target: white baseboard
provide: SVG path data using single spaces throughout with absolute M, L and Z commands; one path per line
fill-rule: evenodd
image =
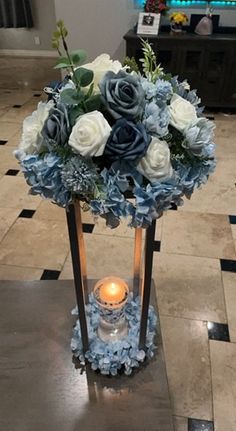
M 58 53 L 56 51 L 44 50 L 27 50 L 7 49 L 0 49 L 0 56 L 4 56 L 21 57 L 51 57 L 53 58 L 58 57 Z

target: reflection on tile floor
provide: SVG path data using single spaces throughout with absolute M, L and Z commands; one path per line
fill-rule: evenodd
M 236 202 L 236 147 L 235 142 L 236 116 L 215 115 L 218 164 L 216 172 L 204 189 L 196 193 L 193 198 L 177 211 L 169 211 L 157 224 L 153 275 L 156 285 L 173 410 L 175 431 L 236 431 L 236 372 L 235 368 L 236 354 L 236 226 L 235 222 Z M 28 188 L 21 173 L 17 173 L 19 166 L 12 153 L 20 139 L 22 119 L 33 111 L 41 99 L 41 92 L 2 90 L 0 94 L 0 280 L 68 279 L 72 277 L 65 211 L 39 198 L 28 195 Z M 102 220 L 94 220 L 89 213 L 83 213 L 85 240 L 88 256 L 88 267 L 91 277 L 101 277 L 111 271 L 118 275 L 129 276 L 132 269 L 133 233 L 125 224 L 115 231 L 108 230 Z

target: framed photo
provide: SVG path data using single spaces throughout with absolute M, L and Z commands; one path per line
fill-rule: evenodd
M 157 35 L 159 30 L 160 20 L 160 14 L 150 13 L 139 13 L 139 17 L 137 30 L 137 34 L 150 34 Z

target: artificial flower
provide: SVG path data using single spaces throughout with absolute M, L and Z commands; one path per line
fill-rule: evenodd
M 124 71 L 120 71 L 116 74 L 113 72 L 108 72 L 104 77 L 99 86 L 102 94 L 105 105 L 107 109 L 115 119 L 123 117 L 134 119 L 138 119 L 141 115 L 143 111 L 145 100 L 145 94 L 139 76 L 136 74 L 129 74 Z
M 71 130 L 67 107 L 63 104 L 59 104 L 53 107 L 50 111 L 48 117 L 45 122 L 42 131 L 42 135 L 45 141 L 45 143 L 48 147 L 53 149 L 56 145 L 63 146 L 67 143 Z
M 117 60 L 113 61 L 110 57 L 109 55 L 104 53 L 104 54 L 99 55 L 95 60 L 82 66 L 85 68 L 93 71 L 94 75 L 93 79 L 94 89 L 94 93 L 99 93 L 99 88 L 98 84 L 100 83 L 104 76 L 108 71 L 113 71 L 111 72 L 118 73 L 122 68 L 122 64 Z
M 73 128 L 68 142 L 75 152 L 85 157 L 100 156 L 102 155 L 108 138 L 111 131 L 111 127 L 101 112 L 97 111 L 92 111 L 81 116 L 77 119 L 76 123 Z
M 30 116 L 26 117 L 23 123 L 23 131 L 20 144 L 19 149 L 27 154 L 34 154 L 38 153 L 42 150 L 44 139 L 41 132 L 45 121 L 48 118 L 49 112 L 54 105 L 54 101 L 50 101 L 47 103 L 39 102 L 37 109 Z
M 61 174 L 62 178 L 62 182 L 66 188 L 68 190 L 79 195 L 83 195 L 94 198 L 96 194 L 96 190 L 101 182 L 100 178 L 98 174 L 96 166 L 93 164 L 92 160 L 83 158 L 79 154 L 67 160 L 63 167 Z
M 145 112 L 144 116 L 143 123 L 148 133 L 162 137 L 168 134 L 168 127 L 170 120 L 170 116 L 169 111 L 165 105 L 161 107 L 160 107 L 154 102 L 150 102 L 152 103 L 147 104 L 145 108 Z
M 151 142 L 147 150 L 146 155 L 142 158 L 137 166 L 137 170 L 140 172 L 152 183 L 156 181 L 160 181 L 166 178 L 170 178 L 173 172 L 170 160 L 170 150 L 167 143 L 158 139 L 158 138 L 154 137 Z
M 181 132 L 192 124 L 197 120 L 197 116 L 195 107 L 189 102 L 177 94 L 174 94 L 171 99 L 169 108 L 170 118 L 170 124 L 175 127 L 175 128 Z
M 191 127 L 186 129 L 185 135 L 185 139 L 182 146 L 190 151 L 194 155 L 198 157 L 209 157 L 213 155 L 214 148 L 213 139 L 214 136 L 213 131 L 215 127 L 214 123 L 205 118 L 199 118 L 196 122 L 191 125 Z
M 111 133 L 104 150 L 104 155 L 108 157 L 113 161 L 124 159 L 128 161 L 136 161 L 142 158 L 146 152 L 149 144 L 151 141 L 151 136 L 147 133 L 143 124 L 139 123 L 136 124 L 131 121 L 124 119 L 119 119 L 115 124 L 112 129 Z
M 63 166 L 63 160 L 58 156 L 49 152 L 42 157 L 38 155 L 27 155 L 21 162 L 21 166 L 28 184 L 31 188 L 30 193 L 34 195 L 39 194 L 43 197 L 55 201 L 59 206 L 66 207 L 71 201 L 71 195 L 67 188 L 64 185 L 62 181 L 61 173 Z

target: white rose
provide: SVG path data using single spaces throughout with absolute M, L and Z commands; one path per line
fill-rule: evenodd
M 100 54 L 93 62 L 83 65 L 84 68 L 91 70 L 94 72 L 94 76 L 93 80 L 94 86 L 94 92 L 97 93 L 99 92 L 99 88 L 98 85 L 104 76 L 108 71 L 113 71 L 114 73 L 118 73 L 122 68 L 122 64 L 117 60 L 115 61 L 111 60 L 110 56 L 107 54 Z
M 20 144 L 19 145 L 19 149 L 23 151 L 27 154 L 31 154 L 39 152 L 41 146 L 43 142 L 43 138 L 41 134 L 42 129 L 45 121 L 48 117 L 50 109 L 54 106 L 53 100 L 48 102 L 49 103 L 39 102 L 38 107 L 30 116 L 26 117 L 23 123 L 23 131 Z
M 94 156 L 102 156 L 106 143 L 111 131 L 111 127 L 100 111 L 93 111 L 80 116 L 78 119 L 72 130 L 71 134 L 69 138 L 69 145 L 77 152 L 83 156 L 91 157 Z
M 182 132 L 185 128 L 190 126 L 193 122 L 197 120 L 197 116 L 195 107 L 189 102 L 180 96 L 176 94 L 174 94 L 171 99 L 169 108 L 170 118 L 170 124 L 176 128 L 178 130 Z
M 153 137 L 152 140 L 144 157 L 142 158 L 137 166 L 138 171 L 142 174 L 151 182 L 159 181 L 171 176 L 173 171 L 170 160 L 170 151 L 168 145 L 165 141 L 162 141 L 155 137 Z

